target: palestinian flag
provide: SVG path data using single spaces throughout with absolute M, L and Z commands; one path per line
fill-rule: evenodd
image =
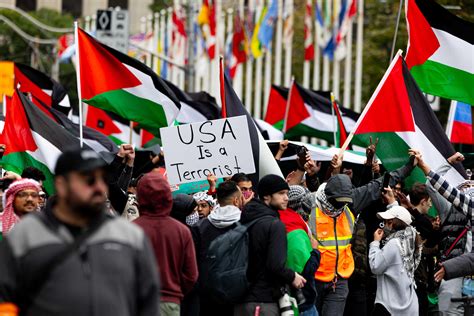
M 3 134 L 3 140 L 6 146 L 6 150 L 1 162 L 5 169 L 13 171 L 20 174 L 27 167 L 32 166 L 42 171 L 47 178 L 43 185 L 49 194 L 54 193 L 53 174 L 56 161 L 63 149 L 73 146 L 80 146 L 79 139 L 75 137 L 45 114 L 25 96 L 20 91 L 16 90 L 8 107 Z
M 159 137 L 159 127 L 172 125 L 180 109 L 180 104 L 176 97 L 164 81 L 154 73 L 152 69 L 140 62 L 116 50 L 98 42 L 81 29 L 77 29 L 78 38 L 76 40 L 78 45 L 81 92 L 83 101 L 95 107 L 113 112 L 126 119 L 137 123 L 142 127 Z
M 270 95 L 265 121 L 277 128 L 281 128 L 285 133 L 285 138 L 294 139 L 304 136 L 316 137 L 334 143 L 334 130 L 338 128 L 330 96 L 330 92 L 320 91 L 315 91 L 303 88 L 298 83 L 294 82 L 290 90 L 284 88 L 273 86 Z M 356 112 L 350 110 L 339 106 L 343 123 L 347 131 L 351 131 L 355 124 L 359 116 Z M 289 94 L 290 101 L 286 102 Z M 289 107 L 288 112 L 286 109 L 288 103 Z M 285 115 L 288 116 L 285 123 Z
M 30 94 L 33 102 L 38 105 L 39 104 L 54 108 L 66 114 L 68 114 L 71 108 L 66 89 L 56 81 L 45 74 L 29 66 L 19 63 L 14 64 L 15 87 L 19 87 L 19 91 Z
M 331 96 L 331 101 L 334 111 L 335 116 L 336 114 L 337 122 L 336 142 L 335 146 L 337 147 L 341 147 L 347 139 L 347 133 L 339 106 L 333 98 L 333 96 Z
M 128 143 L 130 142 L 130 121 L 123 118 L 112 112 L 103 110 L 89 105 L 87 109 L 87 114 L 85 122 L 86 126 L 109 137 L 117 145 Z M 140 145 L 140 132 L 134 129 L 132 131 L 132 143 L 136 145 Z
M 369 143 L 369 138 L 375 139 L 380 138 L 377 147 L 377 155 L 387 170 L 394 170 L 405 164 L 408 159 L 408 149 L 412 148 L 420 150 L 429 166 L 436 168 L 455 152 L 434 112 L 410 73 L 403 59 L 399 53 L 394 59 L 388 69 L 365 108 L 354 128 L 354 136 L 353 143 L 366 147 Z M 464 171 L 459 164 L 446 175 L 451 184 L 455 185 L 464 179 L 462 175 Z M 421 170 L 415 169 L 407 184 L 411 186 L 414 181 L 425 182 L 425 177 Z
M 83 126 L 83 139 L 85 144 L 98 153 L 103 152 L 107 152 L 116 153 L 118 150 L 118 146 L 112 140 L 102 133 L 94 129 L 87 126 Z M 56 121 L 56 122 L 62 126 L 70 133 L 74 136 L 78 138 L 80 137 L 80 125 L 73 122 L 63 113 L 52 108 L 49 111 Z
M 223 76 L 223 83 L 221 80 L 221 95 L 223 107 L 222 114 L 223 117 L 231 117 L 244 115 L 247 117 L 247 121 L 250 137 L 256 173 L 251 175 L 250 176 L 255 187 L 258 183 L 259 179 L 268 174 L 275 174 L 283 177 L 280 169 L 273 155 L 258 129 L 253 119 L 243 105 L 233 89 L 231 82 L 225 74 L 223 74 L 222 63 L 221 64 L 221 73 Z
M 272 84 L 268 101 L 267 109 L 266 114 L 264 121 L 272 125 L 277 129 L 281 130 L 283 129 L 285 113 L 286 111 L 288 95 L 289 89 Z
M 405 5 L 409 39 L 406 58 L 406 62 L 414 78 L 423 92 L 453 100 L 457 100 L 469 104 L 474 104 L 474 24 L 461 19 L 454 15 L 432 0 L 406 0 Z

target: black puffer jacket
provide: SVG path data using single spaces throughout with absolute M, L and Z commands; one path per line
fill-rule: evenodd
M 286 284 L 291 284 L 296 273 L 286 267 L 287 249 L 287 238 L 284 224 L 279 219 L 278 212 L 273 210 L 261 201 L 254 199 L 247 204 L 242 213 L 241 220 L 242 225 L 248 223 L 256 219 L 261 219 L 249 228 L 249 264 L 247 275 L 251 285 L 248 295 L 245 297 L 244 302 L 261 302 L 266 303 L 277 302 L 281 295 L 280 288 Z

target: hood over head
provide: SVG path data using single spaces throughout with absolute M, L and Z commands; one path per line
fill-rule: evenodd
M 167 180 L 158 172 L 148 172 L 139 182 L 137 188 L 137 196 L 140 214 L 152 214 L 162 216 L 168 216 L 171 211 L 173 203 L 170 186 Z

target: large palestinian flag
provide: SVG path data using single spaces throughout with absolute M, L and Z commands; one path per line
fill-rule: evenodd
M 440 123 L 431 108 L 428 102 L 411 75 L 399 52 L 392 62 L 360 117 L 355 126 L 353 143 L 366 147 L 369 143 L 369 137 L 380 139 L 377 148 L 377 155 L 388 170 L 393 170 L 400 167 L 408 161 L 408 152 L 410 148 L 419 149 L 423 154 L 424 159 L 432 168 L 436 168 L 455 152 L 451 144 L 446 136 Z M 455 170 L 453 167 L 447 175 L 448 180 L 455 185 L 464 179 L 461 175 L 465 173 L 461 166 L 457 165 Z M 425 178 L 421 170 L 415 169 L 407 184 L 410 185 L 415 181 L 425 182 Z
M 461 19 L 454 15 L 432 0 L 406 0 L 405 5 L 409 39 L 407 51 L 406 62 L 414 78 L 423 92 L 453 100 L 457 100 L 470 104 L 474 104 L 474 24 Z
M 248 176 L 250 176 L 255 187 L 262 177 L 268 174 L 274 174 L 283 176 L 279 167 L 273 155 L 257 127 L 253 119 L 243 105 L 233 89 L 230 81 L 224 73 L 221 66 L 221 85 L 221 90 L 225 96 L 224 96 L 222 113 L 223 117 L 231 117 L 244 115 L 247 117 L 247 121 L 255 166 L 256 173 Z M 243 152 L 242 155 L 247 154 Z
M 42 171 L 46 176 L 46 180 L 43 185 L 49 194 L 54 191 L 53 177 L 52 177 L 56 161 L 58 157 L 64 149 L 73 146 L 79 146 L 79 140 L 45 114 L 25 96 L 17 90 L 14 94 L 11 102 L 8 107 L 2 137 L 6 146 L 6 150 L 1 162 L 5 169 L 14 171 L 20 174 L 27 166 L 32 166 Z
M 140 126 L 159 137 L 159 127 L 172 125 L 180 109 L 180 102 L 164 81 L 154 73 L 152 69 L 140 62 L 116 50 L 98 42 L 82 30 L 78 29 L 77 45 L 78 45 L 81 92 L 83 101 L 98 108 L 114 112 L 126 119 L 140 124 Z
M 30 94 L 34 103 L 48 106 L 67 114 L 71 108 L 66 89 L 56 81 L 45 74 L 29 66 L 19 63 L 15 63 L 14 67 L 15 85 L 22 92 Z
M 338 128 L 343 124 L 347 132 L 352 130 L 359 116 L 356 112 L 350 110 L 339 106 L 335 112 L 330 96 L 330 92 L 309 90 L 302 87 L 294 81 L 291 90 L 273 85 L 270 94 L 265 121 L 279 129 L 285 130 L 285 138 L 294 139 L 304 136 L 316 137 L 334 143 L 334 132 L 338 133 Z M 335 120 L 339 111 L 343 121 Z M 291 101 L 288 102 L 288 94 Z M 288 111 L 285 107 L 289 106 Z

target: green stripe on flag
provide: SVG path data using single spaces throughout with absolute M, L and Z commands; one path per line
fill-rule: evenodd
M 474 104 L 474 74 L 436 62 L 429 60 L 422 64 L 423 65 L 414 66 L 410 71 L 419 86 L 423 92 L 449 99 L 461 101 L 471 105 Z
M 34 167 L 38 169 L 44 173 L 46 179 L 43 183 L 43 186 L 49 195 L 53 195 L 55 191 L 54 184 L 54 176 L 47 166 L 34 158 L 27 152 L 16 152 L 3 156 L 0 162 L 4 169 L 15 172 L 16 173 L 21 174 L 23 170 L 27 167 Z
M 379 137 L 379 142 L 377 146 L 376 155 L 382 162 L 382 163 L 386 170 L 392 171 L 401 167 L 407 163 L 409 158 L 408 151 L 410 148 L 406 142 L 395 133 L 369 133 L 365 134 L 359 134 L 354 136 L 352 143 L 360 146 L 367 147 L 370 143 L 370 136 L 374 142 Z M 426 179 L 422 171 L 417 167 L 405 181 L 405 187 L 409 188 L 416 182 L 425 183 Z
M 88 100 L 84 100 L 84 102 L 96 107 L 113 112 L 126 119 L 139 123 L 144 128 L 155 135 L 159 135 L 159 128 L 162 127 L 168 126 L 166 115 L 162 105 L 151 101 L 151 100 L 138 97 L 124 90 L 113 90 L 95 96 Z

